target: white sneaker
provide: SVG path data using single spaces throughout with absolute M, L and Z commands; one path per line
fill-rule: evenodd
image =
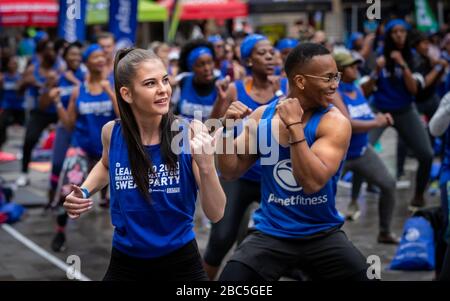
M 23 187 L 28 185 L 29 183 L 29 181 L 28 174 L 22 173 L 16 181 L 16 185 L 19 187 Z
M 398 178 L 396 182 L 396 188 L 402 189 L 406 189 L 411 187 L 411 181 L 406 176 L 402 176 Z

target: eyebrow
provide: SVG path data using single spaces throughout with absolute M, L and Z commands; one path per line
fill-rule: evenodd
M 142 79 L 141 83 L 145 83 L 145 82 L 153 80 L 158 80 L 155 78 L 147 78 L 143 80 Z M 168 77 L 170 75 L 166 74 L 162 77 L 164 79 Z

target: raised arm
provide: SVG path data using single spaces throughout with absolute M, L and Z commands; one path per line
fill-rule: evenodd
M 257 130 L 256 126 L 259 122 L 263 111 L 266 106 L 262 106 L 253 112 L 249 108 L 239 101 L 233 101 L 224 115 L 225 126 L 231 122 L 244 118 L 249 115 L 248 119 L 241 134 L 237 138 L 233 139 L 233 128 L 227 129 L 227 134 L 223 135 L 221 152 L 217 156 L 218 167 L 222 178 L 226 180 L 233 180 L 238 178 L 244 174 L 257 160 L 259 156 L 256 152 L 257 136 Z
M 277 107 L 277 111 L 284 125 L 296 123 L 288 128 L 290 141 L 297 142 L 290 145 L 290 151 L 294 177 L 305 193 L 310 194 L 317 192 L 324 187 L 324 186 L 337 171 L 347 151 L 349 145 L 351 134 L 351 128 L 350 121 L 335 108 L 333 108 L 322 117 L 316 133 L 317 137 L 314 143 L 310 146 L 306 143 L 303 125 L 297 122 L 302 121 L 303 111 L 299 102 L 296 98 L 291 98 L 280 103 Z
M 81 187 L 89 192 L 89 194 L 86 198 L 81 188 L 72 184 L 73 190 L 65 199 L 64 206 L 69 216 L 74 219 L 79 217 L 83 213 L 91 209 L 93 205 L 93 201 L 90 197 L 103 188 L 109 183 L 109 148 L 112 130 L 115 121 L 111 121 L 103 126 L 102 133 L 102 137 L 103 151 L 101 159 L 97 163 L 91 171 Z
M 429 128 L 432 135 L 437 137 L 443 135 L 449 127 L 450 123 L 450 92 L 448 92 L 442 99 L 439 106 L 437 111 L 433 116 L 429 123 Z
M 220 221 L 224 213 L 226 198 L 220 183 L 214 162 L 214 156 L 216 144 L 221 134 L 221 129 L 217 130 L 214 135 L 214 137 L 210 136 L 206 127 L 199 121 L 194 120 L 193 123 L 197 123 L 197 126 L 193 126 L 193 128 L 197 127 L 198 131 L 194 131 L 194 136 L 190 142 L 193 160 L 192 165 L 194 174 L 199 191 L 200 201 L 205 215 L 214 223 Z

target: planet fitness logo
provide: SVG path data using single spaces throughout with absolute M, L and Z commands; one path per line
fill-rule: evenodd
M 298 185 L 294 177 L 292 170 L 292 164 L 290 159 L 286 159 L 281 161 L 276 164 L 273 170 L 273 176 L 278 185 L 284 189 L 289 191 L 292 192 L 298 192 L 302 190 L 302 187 Z
M 411 242 L 415 241 L 419 238 L 420 234 L 419 230 L 416 228 L 410 228 L 406 234 L 405 237 L 407 241 Z

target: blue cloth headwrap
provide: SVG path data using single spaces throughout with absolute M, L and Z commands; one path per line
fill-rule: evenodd
M 103 50 L 100 45 L 96 44 L 91 44 L 83 53 L 83 57 L 82 55 L 83 62 L 87 62 L 88 59 L 90 55 L 94 52 L 99 51 L 103 51 Z
M 299 42 L 298 40 L 290 38 L 286 38 L 279 41 L 278 42 L 276 46 L 276 48 L 280 51 L 281 51 L 287 48 L 294 48 Z
M 38 43 L 43 40 L 48 38 L 48 34 L 46 32 L 42 31 L 37 31 L 34 37 L 33 38 L 36 44 L 37 43 Z
M 194 48 L 189 54 L 187 58 L 187 66 L 189 71 L 192 71 L 192 68 L 196 61 L 199 57 L 205 54 L 209 55 L 213 58 L 213 54 L 210 48 L 203 46 L 199 46 L 201 47 Z
M 208 41 L 214 44 L 218 42 L 219 42 L 223 41 L 222 37 L 219 35 L 213 35 L 208 37 Z
M 257 34 L 253 34 L 248 36 L 242 41 L 240 48 L 241 56 L 242 60 L 249 58 L 255 45 L 259 42 L 265 40 L 267 40 L 267 37 Z
M 385 27 L 385 32 L 388 32 L 392 30 L 393 28 L 394 27 L 398 25 L 402 26 L 407 30 L 411 29 L 410 28 L 410 25 L 405 21 L 402 19 L 394 19 L 390 21 L 389 21 Z
M 359 32 L 354 32 L 356 33 L 352 33 L 348 41 L 347 48 L 351 50 L 355 47 L 354 46 L 355 41 L 365 36 L 363 34 Z

